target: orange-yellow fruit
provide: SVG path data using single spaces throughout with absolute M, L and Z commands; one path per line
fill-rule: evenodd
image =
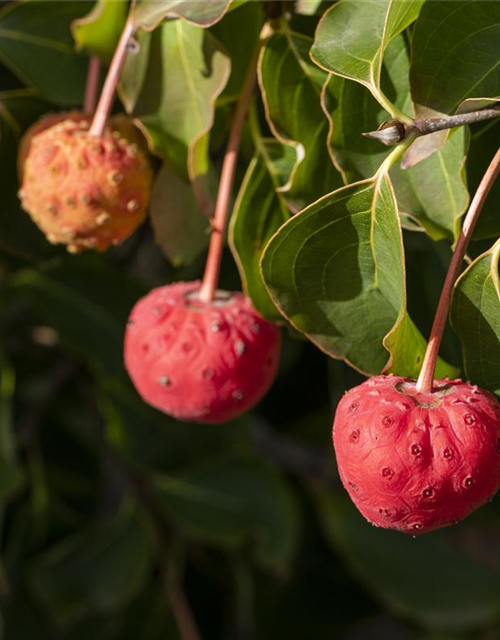
M 28 131 L 28 139 L 24 146 L 26 157 L 22 171 L 22 186 L 19 194 L 24 208 L 50 241 L 55 244 L 66 244 L 69 251 L 74 253 L 87 249 L 106 250 L 109 246 L 118 244 L 130 236 L 145 219 L 152 183 L 152 171 L 147 159 L 138 144 L 124 138 L 119 127 L 108 126 L 101 137 L 89 136 L 89 118 L 78 118 L 72 112 L 63 120 L 44 128 L 42 120 L 34 134 Z

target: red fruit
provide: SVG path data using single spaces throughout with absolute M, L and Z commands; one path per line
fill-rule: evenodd
M 72 113 L 68 118 L 33 134 L 28 132 L 27 142 L 20 149 L 28 152 L 23 169 L 23 180 L 20 195 L 23 207 L 46 235 L 49 242 L 66 244 L 72 253 L 91 248 L 102 251 L 125 240 L 144 220 L 151 190 L 152 172 L 148 162 L 136 143 L 131 143 L 122 136 L 119 127 L 107 127 L 100 138 L 88 135 L 89 118 L 77 120 Z
M 434 382 L 434 392 L 429 394 L 418 393 L 413 380 L 392 376 L 375 376 L 349 391 L 338 404 L 333 429 L 333 439 L 341 479 L 351 498 L 363 515 L 374 525 L 413 534 L 420 534 L 458 522 L 480 506 L 491 500 L 500 486 L 500 405 L 492 394 L 466 382 L 446 379 Z
M 126 368 L 139 393 L 147 403 L 181 420 L 209 423 L 221 423 L 240 415 L 258 402 L 270 387 L 277 372 L 281 338 L 277 327 L 260 316 L 247 297 L 240 293 L 218 291 L 213 303 L 205 303 L 197 299 L 200 282 L 181 282 L 155 289 L 137 303 L 131 313 L 126 329 L 124 355 Z

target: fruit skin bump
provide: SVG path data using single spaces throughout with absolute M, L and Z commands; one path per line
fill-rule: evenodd
M 429 394 L 417 393 L 413 379 L 391 376 L 374 376 L 345 394 L 338 406 L 333 427 L 333 440 L 341 479 L 353 502 L 368 521 L 377 526 L 417 535 L 456 523 L 493 498 L 500 486 L 500 405 L 493 395 L 467 382 L 445 379 L 434 382 L 433 392 Z
M 131 312 L 125 335 L 124 358 L 127 370 L 138 392 L 147 403 L 168 414 L 182 420 L 203 423 L 221 423 L 236 417 L 249 409 L 259 401 L 273 383 L 278 368 L 281 337 L 279 329 L 261 316 L 253 307 L 249 299 L 241 293 L 218 291 L 212 303 L 204 303 L 196 297 L 201 283 L 196 282 L 180 282 L 155 289 L 139 301 Z
M 42 121 L 37 126 L 43 130 L 27 132 L 26 140 L 20 147 L 22 186 L 19 194 L 23 207 L 52 244 L 66 244 L 69 251 L 75 253 L 88 249 L 105 250 L 111 245 L 117 245 L 131 235 L 145 219 L 152 183 L 152 171 L 148 161 L 136 142 L 131 142 L 122 135 L 120 128 L 112 123 L 105 130 L 102 137 L 88 136 L 89 118 L 78 119 L 73 112 L 68 117 L 45 128 Z M 21 156 L 27 154 L 23 164 Z

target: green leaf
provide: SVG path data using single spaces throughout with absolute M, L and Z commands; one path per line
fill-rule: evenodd
M 133 115 L 138 119 L 149 138 L 152 148 L 171 162 L 179 173 L 195 182 L 200 192 L 207 192 L 206 183 L 209 179 L 208 146 L 205 139 L 213 124 L 216 99 L 224 89 L 230 74 L 230 61 L 212 34 L 203 29 L 181 21 L 174 21 L 165 23 L 148 38 L 148 44 L 135 56 L 129 56 L 124 71 L 121 88 L 126 104 L 133 107 Z
M 3 508 L 5 504 L 22 485 L 23 479 L 23 474 L 16 457 L 15 446 L 13 439 L 12 404 L 15 387 L 15 373 L 12 367 L 5 357 L 0 351 L 0 508 Z
M 153 31 L 164 20 L 168 18 L 181 18 L 195 25 L 203 27 L 208 27 L 219 21 L 224 15 L 229 7 L 231 0 L 211 0 L 208 2 L 205 0 L 140 0 L 133 12 L 134 24 L 148 31 Z
M 240 94 L 249 64 L 252 53 L 257 47 L 264 17 L 261 5 L 256 2 L 245 2 L 242 6 L 229 12 L 222 20 L 212 27 L 211 31 L 228 53 L 231 60 L 231 75 L 220 99 L 233 100 Z
M 358 369 L 367 373 L 379 373 L 387 364 L 388 354 L 383 345 L 383 339 L 396 323 L 404 304 L 404 276 L 403 249 L 395 199 L 390 180 L 385 175 L 378 181 L 371 179 L 348 186 L 329 194 L 310 206 L 283 225 L 268 244 L 262 260 L 263 277 L 274 302 L 295 328 L 304 333 L 320 348 L 333 357 L 344 359 Z
M 498 269 L 499 267 L 500 241 L 497 241 L 490 250 L 484 253 L 474 260 L 460 277 L 455 285 L 451 308 L 451 324 L 461 340 L 464 357 L 464 364 L 467 378 L 481 387 L 500 394 L 500 285 Z
M 466 543 L 468 533 L 473 534 L 473 529 L 467 530 L 467 524 L 456 525 L 453 530 L 435 532 L 430 535 L 414 538 L 398 533 L 372 527 L 360 515 L 347 497 L 334 495 L 330 492 L 318 488 L 313 494 L 325 535 L 335 549 L 344 559 L 353 575 L 364 584 L 394 613 L 432 629 L 450 632 L 462 632 L 486 625 L 497 618 L 499 609 L 498 604 L 500 596 L 500 576 L 498 568 L 476 555 L 472 545 Z M 463 531 L 463 541 L 459 538 Z
M 94 5 L 91 11 L 85 17 L 75 20 L 72 24 L 72 32 L 78 48 L 89 54 L 98 56 L 109 63 L 113 55 L 126 22 L 129 5 L 126 0 L 98 0 Z
M 417 166 L 405 171 L 396 166 L 390 173 L 396 194 L 400 213 L 417 221 L 433 239 L 456 239 L 460 228 L 460 220 L 468 203 L 468 194 L 465 184 L 465 172 L 464 168 L 469 136 L 466 127 L 452 131 L 443 149 Z M 322 98 L 324 108 L 330 120 L 329 144 L 331 153 L 346 182 L 351 182 L 372 176 L 389 152 L 380 143 L 360 135 L 361 131 L 374 131 L 386 118 L 386 113 L 362 86 L 340 77 L 331 75 L 325 83 Z M 404 38 L 399 35 L 387 46 L 382 75 L 391 90 L 388 96 L 400 109 L 412 114 L 408 79 L 409 59 Z
M 26 213 L 21 208 L 17 194 L 19 185 L 15 159 L 16 159 L 19 141 L 25 129 L 49 109 L 48 104 L 44 101 L 32 90 L 23 89 L 0 92 L 0 174 L 2 178 L 2 187 L 0 191 L 0 248 L 5 252 L 27 260 L 38 258 L 49 255 L 52 251 L 51 246 Z
M 247 419 L 243 417 L 230 423 L 227 429 L 221 429 L 216 426 L 208 425 L 200 430 L 200 424 L 181 422 L 147 405 L 139 396 L 129 381 L 115 377 L 100 378 L 100 407 L 106 426 L 105 433 L 107 441 L 133 466 L 139 466 L 148 472 L 168 472 L 202 460 L 209 456 L 219 455 L 235 448 L 248 447 L 250 439 Z
M 262 564 L 273 567 L 281 567 L 288 563 L 296 548 L 298 532 L 298 514 L 294 497 L 284 480 L 272 467 L 260 460 L 243 455 L 237 454 L 221 458 L 175 476 L 164 476 L 157 479 L 156 484 L 162 503 L 184 533 L 189 536 L 217 547 L 233 549 L 252 539 L 255 543 L 257 558 Z
M 398 322 L 394 328 L 384 339 L 384 344 L 391 354 L 391 358 L 386 370 L 397 375 L 405 376 L 417 379 L 420 372 L 425 352 L 427 345 L 426 341 L 407 313 L 405 313 Z M 456 378 L 459 374 L 459 370 L 439 358 L 436 365 L 436 378 L 441 379 L 445 377 Z
M 320 103 L 321 88 L 327 75 L 310 62 L 309 55 L 311 39 L 286 29 L 282 32 L 275 34 L 268 39 L 261 54 L 259 74 L 268 120 L 274 134 L 281 143 L 294 146 L 297 156 L 296 164 L 288 182 L 282 189 L 290 209 L 296 212 L 341 184 L 340 176 L 330 160 L 326 146 L 328 123 L 322 111 Z
M 469 98 L 495 97 L 499 95 L 499 77 L 500 54 L 498 48 L 498 40 L 500 36 L 500 5 L 495 2 L 482 2 L 449 0 L 445 2 L 426 2 L 415 26 L 413 41 L 413 51 L 410 77 L 412 96 L 415 103 L 432 109 L 441 113 L 453 114 L 462 102 Z
M 73 20 L 87 13 L 88 7 L 86 2 L 68 0 L 63 2 L 54 2 L 41 0 L 36 2 L 11 3 L 0 12 L 0 60 L 24 82 L 35 89 L 45 98 L 59 105 L 78 105 L 82 102 L 87 70 L 87 61 L 85 56 L 75 51 L 70 29 Z
M 483 126 L 472 135 L 467 164 L 467 175 L 470 192 L 474 193 L 478 187 L 482 178 L 498 148 L 498 137 L 500 133 L 500 122 L 496 120 Z M 500 200 L 500 180 L 496 180 L 493 185 L 484 204 L 474 232 L 474 240 L 491 238 L 495 239 L 500 236 L 500 217 L 498 213 L 498 204 Z
M 295 162 L 294 150 L 271 139 L 263 139 L 259 137 L 255 139 L 256 153 L 249 166 L 236 201 L 231 221 L 230 240 L 232 251 L 237 263 L 245 292 L 251 299 L 257 310 L 270 320 L 280 320 L 281 316 L 271 299 L 265 287 L 260 269 L 260 259 L 267 243 L 280 226 L 289 219 L 290 215 L 280 191 L 280 178 L 277 171 L 284 171 L 289 175 Z
M 319 24 L 311 53 L 313 60 L 321 67 L 327 71 L 361 83 L 368 88 L 384 108 L 394 115 L 400 115 L 392 110 L 392 106 L 382 91 L 381 84 L 382 63 L 385 50 L 391 41 L 416 19 L 423 4 L 423 0 L 411 0 L 403 2 L 396 0 L 377 0 L 377 2 L 368 2 L 361 0 L 342 0 L 331 7 L 323 16 Z
M 89 255 L 58 260 L 48 267 L 36 270 L 28 269 L 16 272 L 9 282 L 9 291 L 22 296 L 41 319 L 56 331 L 65 346 L 73 351 L 99 371 L 120 375 L 124 373 L 123 360 L 123 337 L 128 314 L 139 297 L 145 293 L 144 289 L 129 277 L 110 265 L 104 258 Z
M 94 613 L 103 613 L 117 610 L 130 601 L 142 588 L 151 568 L 151 539 L 148 522 L 135 506 L 129 503 L 122 506 L 117 513 L 87 529 L 81 529 L 70 538 L 64 539 L 45 551 L 34 560 L 30 574 L 31 586 L 40 602 L 55 616 L 64 623 L 74 622 L 88 614 L 89 610 Z
M 388 368 L 401 375 L 414 375 L 419 372 L 415 363 L 423 356 L 425 342 L 406 316 L 406 301 L 404 255 L 396 202 L 390 180 L 385 173 L 376 177 L 344 187 L 322 198 L 292 218 L 279 229 L 267 246 L 261 262 L 264 281 L 275 304 L 292 325 L 330 356 L 341 359 L 365 374 L 376 374 Z M 412 344 L 398 344 L 411 336 Z
M 200 211 L 192 189 L 168 164 L 164 163 L 157 175 L 151 198 L 150 211 L 150 217 L 155 236 L 155 240 L 171 263 L 177 267 L 183 264 L 190 264 L 208 246 L 210 223 L 206 216 Z

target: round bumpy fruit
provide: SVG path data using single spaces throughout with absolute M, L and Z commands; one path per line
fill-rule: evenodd
M 374 377 L 349 391 L 338 404 L 333 429 L 333 439 L 341 479 L 351 498 L 362 514 L 374 525 L 416 535 L 456 523 L 493 498 L 500 486 L 500 405 L 492 394 L 466 382 L 446 379 L 434 382 L 433 392 L 427 395 L 417 392 L 414 380 L 390 375 Z
M 78 252 L 84 249 L 106 250 L 110 245 L 118 244 L 132 234 L 145 218 L 151 190 L 152 172 L 147 160 L 137 144 L 124 138 L 118 127 L 107 127 L 100 138 L 88 135 L 89 118 L 76 119 L 75 114 L 70 114 L 68 118 L 33 134 L 28 132 L 28 142 L 23 146 L 27 153 L 22 169 L 22 184 L 20 195 L 23 207 L 52 243 L 66 244 L 70 252 Z
M 182 420 L 206 423 L 221 423 L 240 415 L 258 402 L 270 387 L 277 372 L 281 339 L 279 329 L 259 315 L 247 297 L 240 293 L 218 291 L 212 303 L 202 302 L 197 298 L 200 282 L 181 282 L 155 289 L 137 303 L 131 313 L 126 330 L 124 356 L 126 368 L 139 393 L 147 403 L 168 414 Z

